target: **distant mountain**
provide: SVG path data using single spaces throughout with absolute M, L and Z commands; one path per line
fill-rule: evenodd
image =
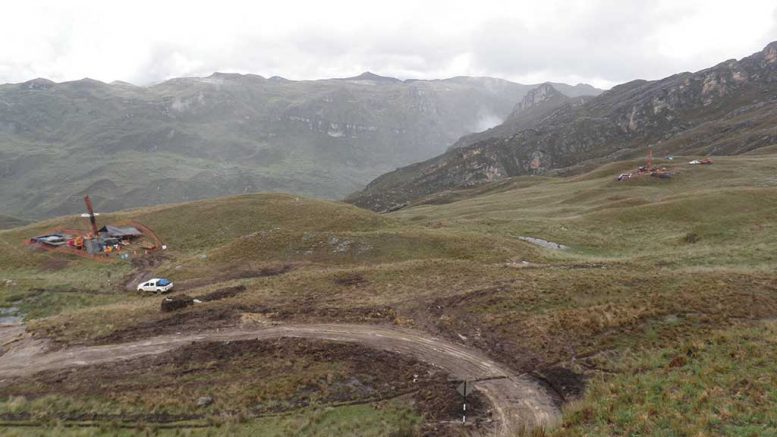
M 447 152 L 437 157 L 390 172 L 374 180 L 363 191 L 353 194 L 348 200 L 356 205 L 380 211 L 398 208 L 424 196 L 446 190 L 465 187 L 512 176 L 569 172 L 593 163 L 645 155 L 649 145 L 653 145 L 656 154 L 726 155 L 777 149 L 777 41 L 761 51 L 739 61 L 731 60 L 695 73 L 682 73 L 657 81 L 639 80 L 620 85 L 595 97 L 571 98 L 560 94 L 552 84 L 544 84 L 527 94 L 504 123 L 484 132 L 463 137 Z
M 558 91 L 555 86 L 549 83 L 545 83 L 528 92 L 507 117 L 504 122 L 494 127 L 481 132 L 466 135 L 459 139 L 451 148 L 462 148 L 492 138 L 502 138 L 510 136 L 537 123 L 543 118 L 562 106 L 567 105 L 577 106 L 584 103 L 593 96 L 571 97 Z
M 202 78 L 178 78 L 145 88 L 122 82 L 104 83 L 89 79 L 60 83 L 40 78 L 18 84 L 0 85 L 0 213 L 27 218 L 81 212 L 81 196 L 88 192 L 102 211 L 255 191 L 282 191 L 329 198 L 343 197 L 383 172 L 439 154 L 462 135 L 498 125 L 534 85 L 522 85 L 499 79 L 459 77 L 445 80 L 401 80 L 368 73 L 349 78 L 296 82 L 279 77 L 218 73 Z M 562 91 L 574 93 L 599 92 L 587 85 L 565 86 Z
M 581 83 L 576 85 L 570 85 L 562 83 L 550 82 L 546 82 L 565 96 L 572 97 L 597 96 L 605 91 L 586 84 Z
M 391 77 L 386 77 L 375 74 L 371 72 L 365 72 L 361 74 L 353 77 L 348 78 L 336 79 L 337 80 L 375 84 L 395 84 L 403 82 L 399 79 Z

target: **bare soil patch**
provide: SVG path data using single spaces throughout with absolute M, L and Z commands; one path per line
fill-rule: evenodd
M 520 336 L 508 336 L 498 330 L 485 328 L 479 314 L 472 311 L 473 308 L 499 304 L 504 299 L 503 294 L 512 289 L 513 285 L 509 281 L 489 287 L 475 290 L 455 296 L 436 299 L 422 303 L 408 313 L 417 325 L 453 341 L 466 344 L 487 352 L 489 356 L 506 364 L 518 373 L 528 372 L 545 365 L 546 360 L 523 343 Z
M 181 281 L 176 281 L 176 290 L 189 290 L 232 280 L 275 276 L 287 273 L 299 267 L 300 263 L 284 263 L 282 264 L 275 264 L 253 268 L 248 268 L 244 267 L 229 271 L 221 274 Z
M 558 366 L 553 366 L 531 372 L 532 376 L 543 382 L 558 398 L 556 400 L 558 405 L 575 400 L 581 399 L 584 393 L 587 381 L 587 377 L 567 368 Z
M 197 298 L 203 302 L 207 302 L 214 301 L 224 299 L 236 296 L 246 291 L 246 287 L 242 285 L 237 286 L 229 287 L 222 288 L 210 293 L 201 296 Z
M 181 294 L 169 296 L 166 297 L 162 300 L 161 307 L 162 312 L 170 312 L 182 309 L 195 304 L 220 300 L 236 296 L 245 291 L 246 291 L 246 287 L 242 285 L 237 286 L 223 288 L 196 298 L 193 298 L 185 294 Z
M 100 337 L 94 340 L 94 344 L 107 344 L 130 341 L 165 334 L 172 334 L 180 332 L 191 333 L 237 325 L 239 318 L 240 311 L 233 308 L 210 308 L 199 310 L 192 308 L 187 311 L 160 314 L 135 325 L 115 331 L 106 336 Z
M 186 295 L 178 295 L 166 297 L 162 300 L 160 308 L 162 312 L 170 312 L 185 308 L 194 304 L 194 299 Z
M 357 286 L 366 284 L 368 281 L 362 274 L 354 272 L 349 272 L 336 275 L 333 281 L 336 285 L 345 286 Z
M 260 309 L 269 314 L 273 320 L 282 321 L 293 321 L 322 322 L 333 321 L 350 323 L 355 322 L 375 323 L 382 322 L 393 322 L 397 316 L 397 312 L 393 307 L 385 305 L 371 306 L 343 307 L 319 307 L 314 303 L 303 300 L 298 302 L 285 305 L 274 308 L 266 308 Z
M 64 259 L 60 258 L 53 258 L 53 257 L 46 260 L 42 265 L 40 269 L 44 271 L 50 272 L 63 270 L 65 268 L 70 264 L 69 260 Z
M 486 398 L 479 391 L 468 395 L 467 402 L 466 421 L 471 424 L 473 428 L 465 429 L 458 423 L 462 420 L 464 398 L 455 390 L 460 381 L 451 381 L 446 383 L 441 383 L 425 386 L 418 391 L 414 397 L 420 411 L 426 414 L 429 419 L 424 427 L 425 435 L 442 436 L 457 436 L 470 435 L 470 431 L 474 428 L 492 431 L 492 415 L 491 406 Z
M 344 323 L 392 323 L 397 317 L 396 310 L 389 306 L 339 307 L 318 307 L 315 302 L 293 300 L 289 302 L 275 304 L 269 301 L 267 305 L 230 304 L 226 302 L 210 306 L 206 301 L 215 301 L 244 292 L 243 286 L 222 288 L 199 298 L 204 304 L 193 304 L 193 298 L 184 294 L 168 296 L 176 302 L 172 304 L 170 310 L 151 315 L 142 322 L 113 332 L 89 342 L 95 344 L 107 344 L 131 341 L 164 334 L 187 333 L 196 333 L 221 328 L 238 326 L 242 315 L 247 313 L 260 314 L 273 322 L 321 322 L 336 321 Z

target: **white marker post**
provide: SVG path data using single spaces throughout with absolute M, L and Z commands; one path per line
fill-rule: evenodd
M 468 384 L 466 380 L 457 387 L 457 391 L 464 397 L 463 410 L 462 423 L 466 423 L 466 411 L 467 399 L 468 395 L 472 392 L 473 388 L 472 384 Z

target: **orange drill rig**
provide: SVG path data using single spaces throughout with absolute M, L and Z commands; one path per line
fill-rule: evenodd
M 89 215 L 92 231 L 92 237 L 98 237 L 98 231 L 96 223 L 95 214 L 93 208 L 92 202 L 89 196 L 85 194 L 84 199 Z
M 646 173 L 650 173 L 654 171 L 655 170 L 653 166 L 653 155 L 652 146 L 649 146 L 648 149 L 647 161 L 645 166 L 640 166 L 637 171 L 641 174 Z
M 654 170 L 653 163 L 653 152 L 652 147 L 649 147 L 648 151 L 647 162 L 647 169 L 648 171 L 652 171 Z

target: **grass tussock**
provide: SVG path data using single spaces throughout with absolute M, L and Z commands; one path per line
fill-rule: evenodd
M 593 379 L 584 400 L 568 407 L 562 427 L 552 435 L 567 436 L 655 435 L 706 435 L 761 436 L 773 435 L 777 425 L 777 411 L 774 407 L 777 400 L 777 323 L 771 321 L 752 326 L 714 332 L 707 339 L 694 339 L 657 349 L 637 349 L 622 353 L 618 359 L 608 364 L 618 373 L 615 377 Z

